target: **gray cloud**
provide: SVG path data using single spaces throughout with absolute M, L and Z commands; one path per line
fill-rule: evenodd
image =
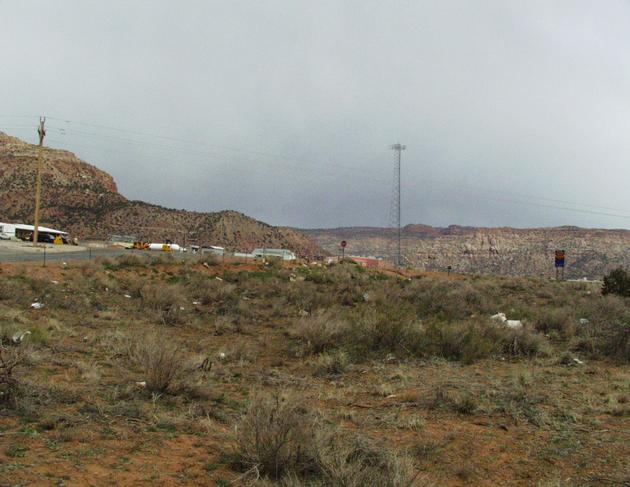
M 630 5 L 626 2 L 408 1 L 390 2 L 364 1 L 161 1 L 9 0 L 0 3 L 0 45 L 4 46 L 0 67 L 0 129 L 35 142 L 34 120 L 13 115 L 51 115 L 48 144 L 69 149 L 113 174 L 124 195 L 175 207 L 201 210 L 236 209 L 273 223 L 301 226 L 385 225 L 390 198 L 394 155 L 386 147 L 399 140 L 409 146 L 403 157 L 403 221 L 436 224 L 630 226 L 629 160 L 630 154 L 630 66 L 626 61 L 630 35 Z M 186 144 L 169 139 L 139 136 L 136 131 L 204 143 Z M 123 132 L 62 121 L 64 119 L 123 128 Z M 547 206 L 568 207 L 581 211 L 564 211 Z M 622 219 L 596 212 L 629 215 Z M 594 205 L 619 209 L 615 211 L 584 206 Z

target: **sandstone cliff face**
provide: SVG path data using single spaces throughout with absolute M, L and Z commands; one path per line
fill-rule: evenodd
M 202 244 L 221 245 L 231 250 L 249 251 L 257 247 L 282 247 L 291 249 L 301 255 L 313 255 L 322 252 L 309 238 L 291 229 L 274 227 L 233 211 L 207 213 L 170 209 L 140 201 L 131 201 L 118 193 L 116 183 L 109 174 L 79 159 L 70 152 L 43 147 L 41 224 L 61 228 L 80 238 L 94 238 L 105 239 L 112 234 L 130 234 L 142 239 L 157 241 L 170 239 L 176 242 L 194 242 Z M 34 208 L 34 187 L 37 167 L 38 147 L 0 133 L 0 221 L 32 223 Z
M 554 253 L 556 249 L 566 250 L 566 262 L 565 277 L 570 278 L 600 278 L 605 273 L 618 266 L 630 266 L 630 231 L 624 230 L 585 229 L 573 227 L 523 229 L 503 228 L 481 228 L 454 226 L 443 228 L 428 227 L 424 225 L 409 225 L 403 229 L 402 238 L 403 255 L 407 264 L 423 269 L 445 271 L 449 265 L 456 272 L 461 272 L 550 277 L 555 276 Z M 345 228 L 326 230 L 305 230 L 317 243 L 330 252 L 338 253 L 339 241 L 344 240 L 348 241 L 347 254 L 370 255 L 392 260 L 396 251 L 396 233 L 393 229 L 365 228 Z

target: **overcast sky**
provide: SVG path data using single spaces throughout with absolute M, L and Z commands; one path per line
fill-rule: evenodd
M 537 226 L 570 224 L 583 226 L 630 228 L 630 1 L 509 1 L 231 0 L 117 0 L 0 0 L 0 130 L 35 143 L 36 114 L 49 115 L 47 145 L 65 148 L 114 175 L 123 195 L 172 207 L 206 211 L 234 209 L 274 224 L 310 227 L 387 224 L 391 197 L 394 155 L 387 147 L 398 141 L 408 146 L 403 154 L 402 223 Z

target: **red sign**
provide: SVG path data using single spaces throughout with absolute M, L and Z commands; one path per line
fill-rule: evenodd
M 340 242 L 342 243 L 340 244 L 342 248 L 345 248 L 347 246 L 347 242 L 344 240 Z

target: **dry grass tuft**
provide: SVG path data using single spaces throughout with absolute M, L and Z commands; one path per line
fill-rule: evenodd
M 348 325 L 335 316 L 334 312 L 319 312 L 307 317 L 303 318 L 298 322 L 295 333 L 306 342 L 308 350 L 312 353 L 321 353 L 339 346 L 340 341 L 347 331 Z
M 191 373 L 190 368 L 187 363 L 187 357 L 179 347 L 163 337 L 155 335 L 137 337 L 128 350 L 128 359 L 142 370 L 147 390 L 158 393 L 177 392 L 185 386 Z
M 0 404 L 15 405 L 16 398 L 18 393 L 20 384 L 16 372 L 18 368 L 25 365 L 28 361 L 28 353 L 27 349 L 23 347 L 5 348 L 0 345 Z
M 255 471 L 260 474 L 275 479 L 282 479 L 282 485 L 304 486 L 309 485 L 329 485 L 355 487 L 370 485 L 377 485 L 385 487 L 409 487 L 413 485 L 420 485 L 411 460 L 404 456 L 398 456 L 373 441 L 361 436 L 355 436 L 348 439 L 341 436 L 323 421 L 321 416 L 293 397 L 259 395 L 255 397 L 237 429 L 237 444 L 236 457 L 239 464 L 246 472 Z
M 157 313 L 162 322 L 167 325 L 181 324 L 183 317 L 184 298 L 179 288 L 173 285 L 163 284 L 146 284 L 140 291 L 140 295 L 142 302 L 142 306 Z

